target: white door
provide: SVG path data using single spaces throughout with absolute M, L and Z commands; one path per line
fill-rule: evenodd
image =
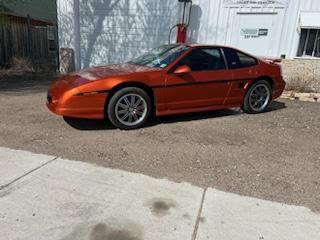
M 276 25 L 277 13 L 273 14 L 239 14 L 238 12 L 237 17 L 236 26 L 233 27 L 233 38 L 231 39 L 232 43 L 231 44 L 243 50 L 258 56 L 270 56 L 274 55 L 277 51 L 277 46 L 278 46 L 276 34 L 279 28 Z

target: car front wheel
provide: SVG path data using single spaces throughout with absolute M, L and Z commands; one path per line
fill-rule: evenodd
M 243 107 L 244 112 L 249 113 L 255 114 L 256 113 L 260 113 L 265 111 L 269 105 L 272 99 L 272 90 L 270 85 L 268 81 L 264 80 L 260 80 L 251 85 L 245 96 Z
M 133 87 L 129 87 L 121 89 L 112 96 L 108 105 L 107 112 L 109 119 L 113 125 L 121 129 L 128 130 L 138 128 L 144 125 L 150 116 L 152 106 L 150 98 L 148 94 L 143 90 L 139 88 Z

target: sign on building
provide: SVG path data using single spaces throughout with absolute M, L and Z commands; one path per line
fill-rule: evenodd
M 245 39 L 252 38 L 257 38 L 265 36 L 268 36 L 269 29 L 257 29 L 253 28 L 249 29 L 250 28 L 244 28 L 246 29 L 241 29 L 241 37 L 242 35 Z
M 288 0 L 224 0 L 224 6 L 227 7 L 279 7 L 283 8 L 287 7 Z

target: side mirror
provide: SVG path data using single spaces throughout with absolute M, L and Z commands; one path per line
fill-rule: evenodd
M 183 66 L 180 66 L 172 73 L 177 74 L 186 74 L 191 72 L 191 71 L 190 67 L 186 65 L 181 65 Z

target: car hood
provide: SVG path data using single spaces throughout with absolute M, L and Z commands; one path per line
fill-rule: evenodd
M 111 77 L 132 74 L 132 73 L 145 72 L 157 70 L 157 68 L 146 67 L 130 64 L 116 64 L 114 65 L 110 65 L 91 68 L 84 69 L 65 75 L 61 77 L 51 85 L 49 92 L 55 98 L 59 98 L 65 92 L 69 90 L 74 89 L 84 84 L 94 81 Z
M 145 72 L 157 70 L 157 68 L 148 67 L 130 64 L 128 63 L 124 63 L 126 64 L 118 64 L 103 66 L 91 68 L 83 69 L 79 71 L 69 74 L 71 76 L 77 76 L 82 79 L 88 80 L 89 81 L 93 81 L 110 77 L 117 76 L 125 75 L 133 73 L 141 72 Z

